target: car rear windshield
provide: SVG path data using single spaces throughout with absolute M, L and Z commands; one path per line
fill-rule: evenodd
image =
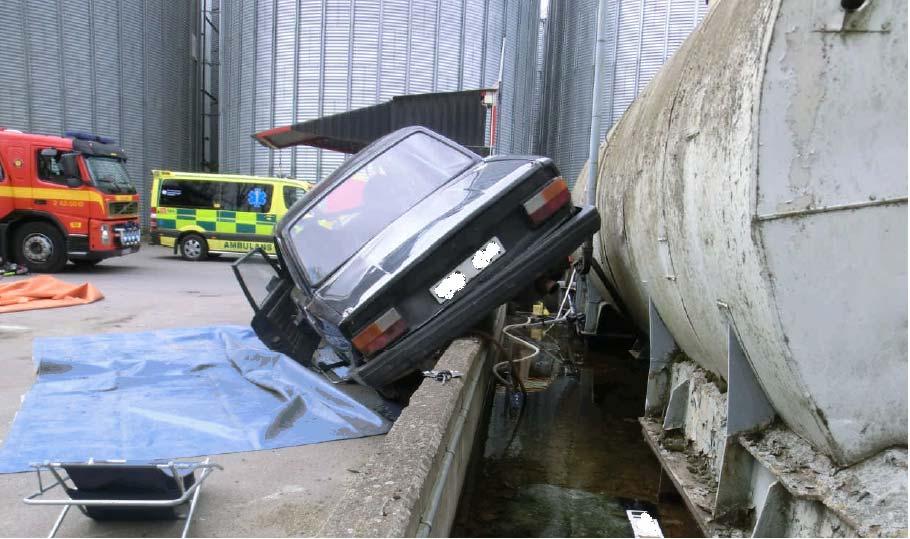
M 419 202 L 473 162 L 473 158 L 449 145 L 424 133 L 414 133 L 357 169 L 324 196 L 292 225 L 290 231 L 291 241 L 309 282 L 316 285 L 334 271 L 373 237 Z

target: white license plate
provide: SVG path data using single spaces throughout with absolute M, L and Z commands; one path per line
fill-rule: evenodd
M 456 267 L 442 279 L 433 285 L 429 290 L 438 303 L 442 304 L 450 300 L 474 278 L 504 254 L 505 250 L 498 238 L 492 237 L 482 247 Z

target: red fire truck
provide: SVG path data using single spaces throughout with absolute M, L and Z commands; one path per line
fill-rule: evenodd
M 81 132 L 68 132 L 62 137 L 23 133 L 15 130 L 0 128 L 0 259 L 14 261 L 36 272 L 56 272 L 62 270 L 68 260 L 78 264 L 93 265 L 106 258 L 138 252 L 140 243 L 139 197 L 124 167 L 126 153 L 109 138 Z

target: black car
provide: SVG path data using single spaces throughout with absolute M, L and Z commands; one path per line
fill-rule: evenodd
M 418 369 L 423 361 L 436 350 L 475 325 L 493 309 L 521 293 L 555 265 L 564 264 L 571 252 L 599 228 L 600 219 L 595 207 L 573 207 L 568 187 L 549 158 L 501 155 L 483 158 L 438 134 L 419 126 L 397 130 L 367 146 L 306 194 L 277 224 L 275 239 L 278 260 L 269 260 L 262 251 L 249 253 L 233 265 L 238 278 L 255 312 L 253 327 L 264 343 L 308 366 L 326 371 L 341 366 L 346 378 L 380 389 Z M 332 364 L 319 363 L 314 352 L 322 339 L 340 359 Z

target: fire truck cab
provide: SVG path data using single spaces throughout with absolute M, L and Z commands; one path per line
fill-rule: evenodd
M 53 273 L 62 270 L 68 260 L 78 264 L 92 265 L 106 258 L 138 252 L 140 243 L 139 197 L 124 167 L 126 153 L 109 138 L 81 132 L 67 132 L 64 137 L 30 134 L 0 127 L 0 258 L 17 262 L 35 272 Z

